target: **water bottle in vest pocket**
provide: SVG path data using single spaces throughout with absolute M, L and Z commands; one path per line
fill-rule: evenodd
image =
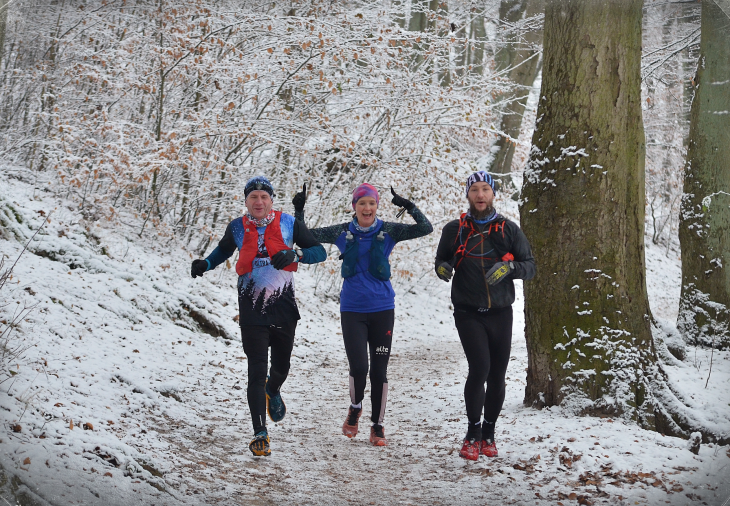
M 368 270 L 375 278 L 385 281 L 390 279 L 391 275 L 389 262 L 385 254 L 385 236 L 382 230 L 372 240 L 370 248 L 370 260 Z
M 356 266 L 358 258 L 359 248 L 358 243 L 355 239 L 354 235 L 348 230 L 346 234 L 346 241 L 345 250 L 339 257 L 343 262 L 341 268 L 341 274 L 343 278 L 353 277 L 356 273 Z

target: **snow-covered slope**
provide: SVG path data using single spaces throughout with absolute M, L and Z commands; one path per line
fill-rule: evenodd
M 10 337 L 31 345 L 23 357 L 6 364 L 13 373 L 0 387 L 0 473 L 0 496 L 36 504 L 478 504 L 692 504 L 722 504 L 730 494 L 730 450 L 716 445 L 702 445 L 697 456 L 689 452 L 687 441 L 650 432 L 617 420 L 569 417 L 559 409 L 536 410 L 522 406 L 526 362 L 523 303 L 519 289 L 505 407 L 497 427 L 500 457 L 468 464 L 457 456 L 466 422 L 462 394 L 467 368 L 449 309 L 448 285 L 434 279 L 410 293 L 398 290 L 393 352 L 389 369 L 389 401 L 385 428 L 390 446 L 373 449 L 361 435 L 349 441 L 339 433 L 348 405 L 347 365 L 341 339 L 337 303 L 316 290 L 314 266 L 297 272 L 297 294 L 301 313 L 290 376 L 282 391 L 289 411 L 282 423 L 270 425 L 273 455 L 254 459 L 246 448 L 252 431 L 245 396 L 247 363 L 238 338 L 235 274 L 223 267 L 194 281 L 189 275 L 190 255 L 172 240 L 137 239 L 135 232 L 85 222 L 76 211 L 31 185 L 3 178 L 0 182 L 0 212 L 5 213 L 0 252 L 11 264 L 23 248 L 17 237 L 30 237 L 52 210 L 51 219 L 16 265 L 13 278 L 1 294 L 0 320 L 8 321 L 24 304 L 36 306 Z M 730 354 L 689 348 L 686 360 L 667 367 L 673 387 L 708 424 L 730 431 Z M 676 315 L 680 270 L 677 252 L 648 245 L 647 257 L 649 287 L 653 313 L 670 329 Z M 714 364 L 706 389 L 710 358 Z

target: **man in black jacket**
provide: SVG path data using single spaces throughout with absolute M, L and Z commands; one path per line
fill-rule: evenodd
M 444 226 L 436 255 L 435 268 L 439 278 L 448 282 L 453 277 L 451 296 L 454 308 L 454 319 L 468 362 L 469 370 L 464 392 L 469 427 L 460 455 L 468 460 L 477 460 L 480 453 L 490 457 L 498 456 L 494 437 L 494 427 L 502 407 L 505 395 L 505 377 L 510 355 L 513 317 L 511 304 L 516 300 L 513 279 L 532 279 L 535 274 L 535 264 L 528 241 L 518 225 L 500 215 L 494 210 L 495 182 L 488 173 L 479 170 L 467 179 L 466 194 L 470 210 Z M 480 422 L 483 409 L 485 419 Z

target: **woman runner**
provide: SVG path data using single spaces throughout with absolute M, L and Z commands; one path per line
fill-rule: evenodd
M 405 209 L 416 221 L 415 225 L 385 222 L 376 217 L 379 203 L 379 193 L 371 184 L 363 183 L 353 191 L 352 204 L 355 214 L 351 222 L 310 230 L 317 241 L 336 245 L 341 253 L 342 264 L 341 273 L 344 279 L 341 295 L 341 319 L 343 338 L 348 359 L 351 406 L 342 427 L 343 434 L 351 438 L 357 435 L 368 371 L 368 347 L 370 355 L 370 376 L 372 405 L 370 443 L 375 446 L 386 446 L 387 442 L 382 425 L 386 406 L 388 386 L 386 374 L 391 348 L 394 320 L 395 294 L 390 282 L 390 266 L 388 258 L 395 245 L 399 242 L 427 235 L 433 231 L 431 223 L 412 202 L 396 194 L 391 187 L 392 203 Z M 303 190 L 294 196 L 295 216 L 303 222 L 306 197 L 306 184 Z

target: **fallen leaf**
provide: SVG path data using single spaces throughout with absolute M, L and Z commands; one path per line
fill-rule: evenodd
M 27 465 L 31 464 L 31 459 L 28 457 L 26 457 L 23 462 L 23 465 Z
M 111 420 L 109 420 L 107 421 L 108 425 L 114 425 L 114 422 Z
M 135 349 L 134 348 L 133 353 L 140 353 L 139 350 Z
M 83 429 L 86 430 L 93 430 L 93 424 L 92 424 L 88 422 L 83 424 Z
M 20 424 L 16 424 L 12 426 L 12 430 L 17 433 L 21 432 L 22 428 Z
M 108 472 L 104 473 L 104 476 L 113 477 L 112 473 Z
M 65 406 L 61 403 L 59 402 L 55 404 L 54 407 L 61 407 Z
M 69 425 L 69 429 L 72 430 L 73 430 L 74 426 L 73 421 L 71 420 Z
M 576 438 L 572 437 L 567 440 L 569 442 L 575 442 L 576 440 Z

